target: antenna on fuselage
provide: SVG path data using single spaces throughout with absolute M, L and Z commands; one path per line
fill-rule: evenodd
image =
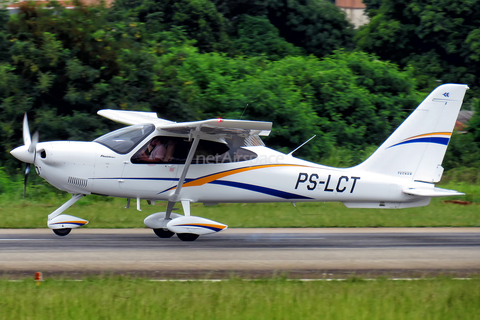
M 311 140 L 317 136 L 315 135 L 313 136 L 302 144 L 288 154 L 286 155 L 290 156 L 291 155 L 296 151 L 302 147 L 306 144 Z
M 242 119 L 245 112 L 248 107 L 249 103 L 247 103 L 246 106 L 243 111 L 240 117 L 240 121 Z

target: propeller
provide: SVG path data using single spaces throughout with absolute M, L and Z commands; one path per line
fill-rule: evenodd
M 33 154 L 33 159 L 32 163 L 35 165 L 36 155 L 36 146 L 39 140 L 39 133 L 37 130 L 34 134 L 32 138 L 29 130 L 28 118 L 26 112 L 24 116 L 23 127 L 23 135 L 24 145 L 27 149 L 28 154 Z M 31 170 L 29 161 L 26 161 L 26 164 L 24 180 L 24 188 L 23 197 L 25 200 L 26 193 L 26 189 L 29 175 Z
M 26 193 L 26 189 L 29 175 L 30 171 L 30 164 L 28 163 L 26 163 L 25 173 L 24 180 L 24 185 L 23 198 L 25 201 Z

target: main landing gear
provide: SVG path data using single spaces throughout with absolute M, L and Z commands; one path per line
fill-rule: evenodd
M 198 234 L 186 233 L 180 233 L 176 235 L 180 240 L 185 241 L 195 241 L 199 236 Z
M 60 236 L 64 236 L 68 235 L 71 231 L 73 229 L 69 228 L 65 228 L 61 229 L 52 229 L 52 230 L 56 235 Z
M 228 226 L 218 222 L 204 218 L 193 216 L 190 215 L 190 201 L 181 200 L 185 215 L 185 216 L 172 212 L 168 215 L 167 212 L 160 212 L 152 214 L 144 219 L 144 223 L 147 227 L 152 228 L 156 235 L 161 238 L 169 238 L 176 234 L 179 239 L 183 241 L 194 241 L 201 235 L 212 234 L 227 229 Z M 172 210 L 174 202 L 172 204 L 170 210 Z
M 163 238 L 171 238 L 175 233 L 167 229 L 159 228 L 161 229 L 153 229 L 154 232 L 158 237 Z M 198 234 L 186 233 L 177 233 L 177 236 L 180 240 L 185 241 L 192 241 L 196 240 L 199 236 Z
M 167 229 L 159 228 L 161 229 L 153 229 L 154 233 L 159 237 L 162 238 L 171 238 L 175 233 Z

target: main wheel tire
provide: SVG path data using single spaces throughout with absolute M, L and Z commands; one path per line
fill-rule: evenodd
M 167 229 L 153 229 L 154 232 L 158 237 L 163 238 L 171 238 L 175 233 Z
M 64 236 L 68 235 L 71 231 L 73 229 L 69 228 L 65 228 L 63 229 L 52 229 L 55 234 L 59 236 Z
M 198 234 L 184 233 L 180 233 L 182 234 L 177 234 L 177 236 L 180 240 L 185 241 L 195 241 L 199 236 Z

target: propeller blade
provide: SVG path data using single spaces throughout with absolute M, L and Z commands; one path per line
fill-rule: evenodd
M 29 147 L 28 150 L 29 153 L 32 153 L 36 151 L 36 146 L 39 140 L 39 133 L 40 132 L 36 131 L 31 139 L 31 142 Z
M 26 189 L 29 175 L 30 171 L 30 164 L 28 163 L 26 163 L 25 175 L 24 180 L 24 186 L 23 199 L 25 200 L 26 193 Z
M 31 143 L 31 137 L 28 122 L 27 112 L 24 116 L 23 127 L 23 135 L 24 145 L 28 147 L 30 147 Z

